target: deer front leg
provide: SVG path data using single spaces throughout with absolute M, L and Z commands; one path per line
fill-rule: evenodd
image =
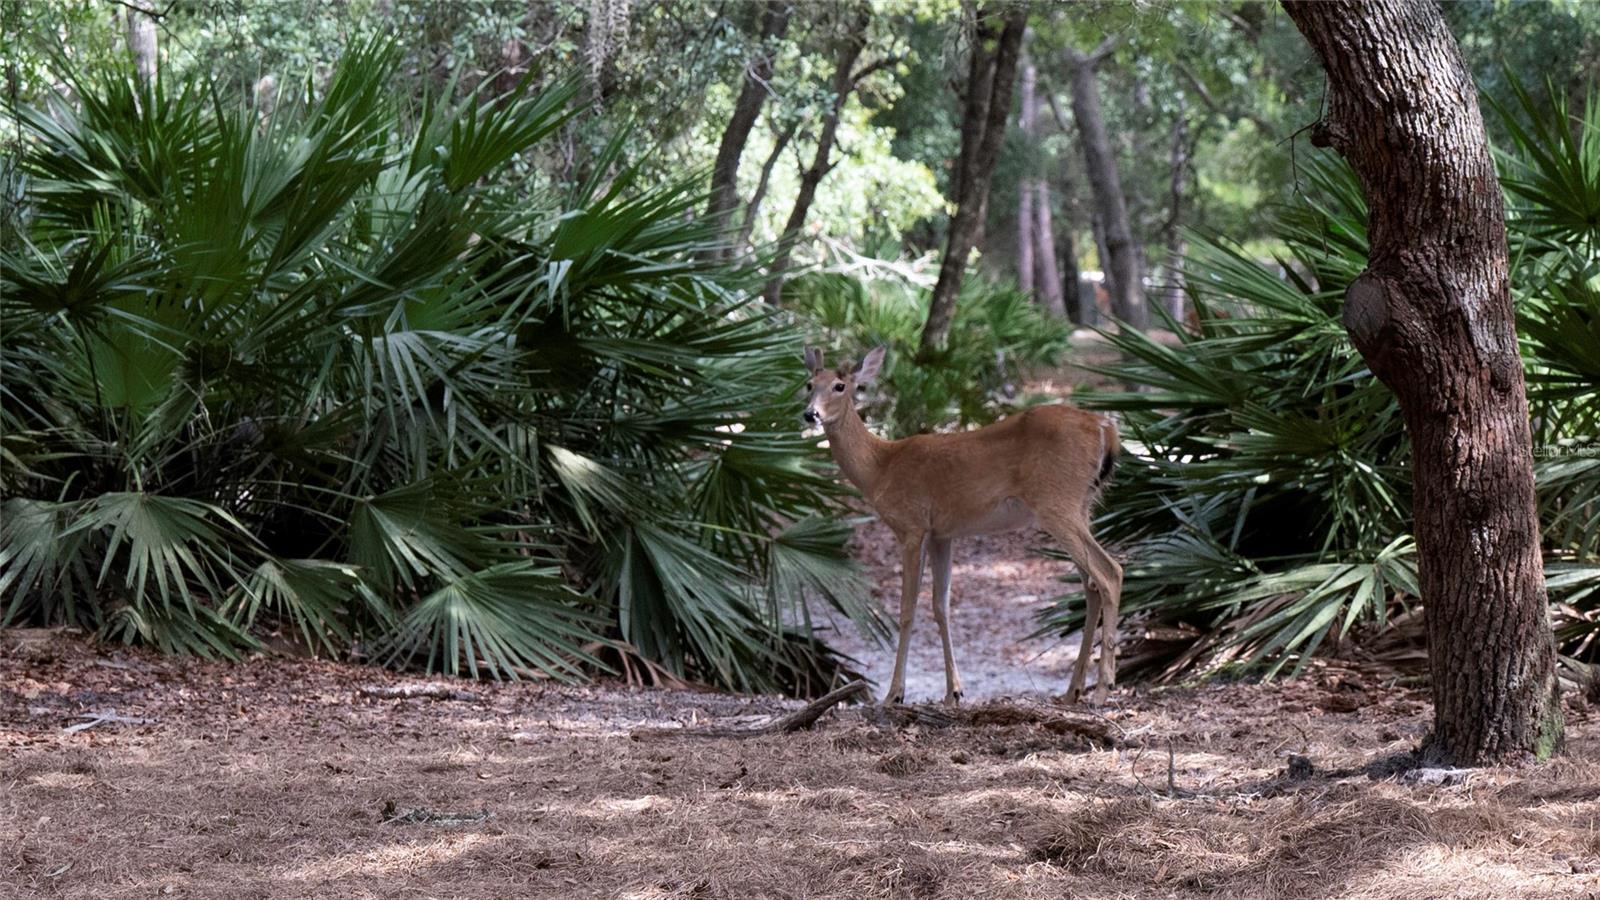
M 1085 572 L 1080 572 L 1080 577 L 1085 586 L 1086 613 L 1081 635 L 1080 647 L 1075 663 L 1067 698 L 1069 703 L 1077 703 L 1082 697 L 1086 683 L 1086 676 L 1098 628 L 1102 604 L 1099 590 L 1094 585 L 1091 577 Z
M 904 702 L 905 674 L 916 606 L 919 596 L 925 534 L 905 535 L 901 538 L 902 561 L 902 589 L 899 619 L 900 624 L 895 665 L 889 689 L 884 704 L 897 704 Z
M 954 657 L 949 618 L 949 600 L 952 560 L 952 539 L 931 539 L 929 543 L 929 554 L 933 585 L 933 615 L 940 632 L 943 649 L 947 686 L 945 702 L 949 704 L 959 704 L 963 693 L 963 687 Z

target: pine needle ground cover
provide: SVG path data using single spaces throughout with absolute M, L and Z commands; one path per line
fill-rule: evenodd
M 0 632 L 0 895 L 74 898 L 481 897 L 1015 897 L 1108 896 L 1570 897 L 1600 890 L 1596 797 L 1600 732 L 1584 706 L 1569 709 L 1568 754 L 1538 768 L 1473 770 L 1461 784 L 1412 784 L 1382 773 L 1382 760 L 1412 747 L 1429 725 L 1426 696 L 1359 671 L 1314 665 L 1307 677 L 1267 684 L 1216 685 L 1131 696 L 1102 723 L 1114 747 L 1020 719 L 975 727 L 903 728 L 876 726 L 852 708 L 836 708 L 811 731 L 753 739 L 632 739 L 637 728 L 753 723 L 798 704 L 696 692 L 607 690 L 542 682 L 470 684 L 446 698 L 380 696 L 372 687 L 425 686 L 427 679 L 335 662 L 258 659 L 239 665 L 160 655 L 137 647 L 108 657 L 52 633 Z M 69 735 L 62 728 L 107 707 L 145 724 L 110 722 Z M 1291 776 L 1290 754 L 1309 761 Z

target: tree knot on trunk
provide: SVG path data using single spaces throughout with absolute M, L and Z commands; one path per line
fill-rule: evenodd
M 1519 376 L 1520 360 L 1510 352 L 1498 349 L 1491 354 L 1489 360 L 1489 374 L 1491 387 L 1500 394 L 1509 394 L 1514 388 L 1520 391 L 1521 387 Z
M 1391 328 L 1391 313 L 1389 307 L 1390 290 L 1384 279 L 1369 270 L 1361 274 L 1346 290 L 1342 321 L 1356 347 L 1373 367 L 1375 373 L 1386 346 Z
M 1349 135 L 1346 129 L 1337 121 L 1329 117 L 1324 117 L 1313 124 L 1310 131 L 1310 141 L 1313 146 L 1321 148 L 1330 148 L 1342 154 L 1349 142 Z

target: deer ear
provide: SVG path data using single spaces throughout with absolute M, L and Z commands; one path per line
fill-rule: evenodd
M 813 372 L 820 370 L 823 366 L 822 354 L 820 350 L 808 346 L 803 349 L 803 355 L 804 363 L 808 371 Z
M 873 382 L 879 374 L 886 354 L 886 347 L 881 345 L 867 353 L 854 371 L 856 382 L 864 384 Z

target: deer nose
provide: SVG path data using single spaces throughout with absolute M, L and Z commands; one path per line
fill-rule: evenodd
M 803 414 L 804 421 L 808 424 L 814 425 L 818 422 L 819 417 L 815 410 L 811 408 L 807 408 Z

